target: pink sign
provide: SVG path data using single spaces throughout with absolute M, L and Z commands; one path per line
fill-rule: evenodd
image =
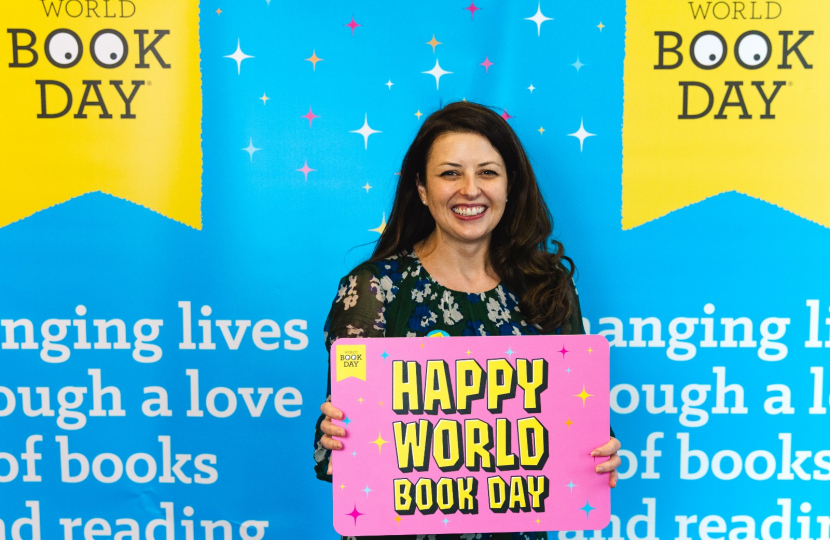
M 342 450 L 333 452 L 333 527 L 343 536 L 536 531 L 603 529 L 610 521 L 610 492 L 607 475 L 595 474 L 594 468 L 607 458 L 593 458 L 589 453 L 609 440 L 609 344 L 603 336 L 528 336 L 338 339 L 331 348 L 332 403 L 346 415 L 343 421 L 334 421 L 346 429 Z

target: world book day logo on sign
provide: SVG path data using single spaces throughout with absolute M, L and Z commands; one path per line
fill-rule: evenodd
M 720 193 L 735 191 L 770 203 L 830 228 L 830 182 L 827 177 L 830 163 L 828 124 L 830 120 L 830 78 L 827 74 L 830 52 L 825 29 L 830 23 L 830 2 L 778 1 L 719 1 L 655 0 L 627 2 L 627 19 L 623 145 L 622 228 L 629 229 Z
M 4 2 L 0 40 L 0 108 L 4 137 L 0 152 L 0 227 L 79 196 L 98 191 L 135 203 L 195 228 L 201 228 L 201 80 L 199 68 L 198 8 L 194 2 L 167 2 L 160 0 L 101 0 L 92 3 L 75 0 L 16 0 Z

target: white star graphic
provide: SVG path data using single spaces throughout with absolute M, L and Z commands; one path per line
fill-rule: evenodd
M 250 56 L 243 53 L 240 47 L 240 42 L 238 38 L 238 43 L 236 51 L 233 54 L 224 56 L 226 58 L 231 58 L 237 62 L 238 70 L 238 74 L 241 74 L 241 64 L 244 59 L 253 58 L 255 56 Z
M 582 63 L 581 63 L 578 57 L 575 63 L 571 64 L 572 66 L 576 68 L 576 69 L 578 73 L 581 68 L 582 67 L 586 65 Z
M 368 114 L 366 114 L 364 120 L 364 124 L 360 129 L 356 130 L 350 131 L 350 133 L 357 133 L 363 136 L 364 140 L 364 148 L 368 150 L 368 139 L 371 134 L 377 133 L 381 133 L 381 131 L 373 130 L 368 124 Z
M 452 74 L 452 72 L 444 71 L 440 66 L 438 60 L 436 60 L 436 64 L 432 69 L 421 73 L 425 74 L 429 74 L 435 77 L 436 83 L 436 89 L 439 89 L 439 80 L 441 76 L 448 74 Z
M 543 15 L 541 11 L 541 6 L 539 2 L 536 14 L 531 17 L 525 18 L 525 20 L 530 20 L 536 23 L 537 27 L 537 36 L 540 36 L 541 27 L 542 23 L 546 21 L 553 20 L 552 18 L 549 18 Z
M 395 84 L 390 81 L 392 80 L 388 80 L 388 82 L 384 84 L 387 86 L 388 86 L 389 90 L 391 90 L 391 87 Z
M 531 84 L 528 88 L 528 90 L 532 93 L 535 89 L 535 87 Z
M 577 132 L 567 135 L 578 138 L 580 142 L 580 153 L 583 149 L 584 140 L 589 137 L 597 135 L 587 132 L 584 128 L 584 124 L 581 118 L 580 127 Z
M 262 149 L 254 147 L 253 143 L 252 142 L 252 137 L 249 141 L 249 143 L 248 147 L 240 149 L 249 153 L 249 156 L 252 163 L 252 158 L 254 153 Z

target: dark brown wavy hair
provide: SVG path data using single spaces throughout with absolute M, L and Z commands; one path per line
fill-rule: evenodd
M 417 188 L 420 178 L 426 178 L 426 166 L 433 143 L 439 136 L 449 133 L 474 133 L 486 137 L 503 159 L 507 170 L 509 198 L 503 216 L 493 231 L 489 248 L 490 265 L 505 285 L 519 296 L 521 311 L 527 321 L 539 325 L 546 334 L 567 326 L 574 300 L 570 283 L 575 267 L 572 260 L 564 255 L 564 246 L 559 242 L 549 238 L 552 231 L 552 217 L 540 191 L 529 160 L 516 134 L 502 117 L 485 106 L 463 101 L 449 104 L 432 114 L 426 119 L 404 157 L 392 210 L 386 227 L 374 250 L 371 261 L 376 262 L 409 248 L 427 237 L 435 229 L 435 222 L 428 208 L 420 200 Z

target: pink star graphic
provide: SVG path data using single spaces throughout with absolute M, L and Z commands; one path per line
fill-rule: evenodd
M 346 515 L 352 516 L 354 518 L 354 522 L 356 526 L 356 523 L 357 517 L 358 517 L 366 514 L 361 513 L 356 509 L 356 505 L 355 504 L 353 511 L 349 513 L 345 514 Z
M 347 26 L 351 28 L 352 34 L 354 37 L 354 32 L 357 27 L 361 26 L 363 26 L 355 22 L 354 18 L 353 16 L 350 22 L 346 24 L 343 26 Z
M 482 9 L 477 7 L 476 7 L 472 1 L 469 7 L 463 8 L 464 9 L 470 11 L 471 15 L 471 20 L 474 20 L 474 14 L 476 11 Z
M 301 117 L 306 118 L 308 119 L 310 128 L 312 127 L 312 123 L 315 118 L 319 118 L 321 116 L 315 115 L 312 111 L 312 109 L 310 105 L 309 112 L 305 115 L 301 115 Z
M 570 351 L 567 351 L 564 346 L 563 347 L 560 351 L 557 352 L 563 353 L 562 354 L 564 359 L 565 354 Z
M 513 118 L 513 116 L 509 115 L 505 109 L 501 115 L 500 116 L 506 121 L 511 118 Z
M 303 167 L 299 169 L 296 171 L 303 172 L 305 179 L 306 182 L 308 178 L 308 173 L 316 171 L 315 169 L 311 169 L 307 164 L 307 160 L 306 160 Z
M 495 64 L 489 60 L 489 57 L 486 57 L 484 62 L 483 62 L 478 65 L 481 65 L 485 67 L 486 74 L 487 73 L 489 72 L 489 67 Z

